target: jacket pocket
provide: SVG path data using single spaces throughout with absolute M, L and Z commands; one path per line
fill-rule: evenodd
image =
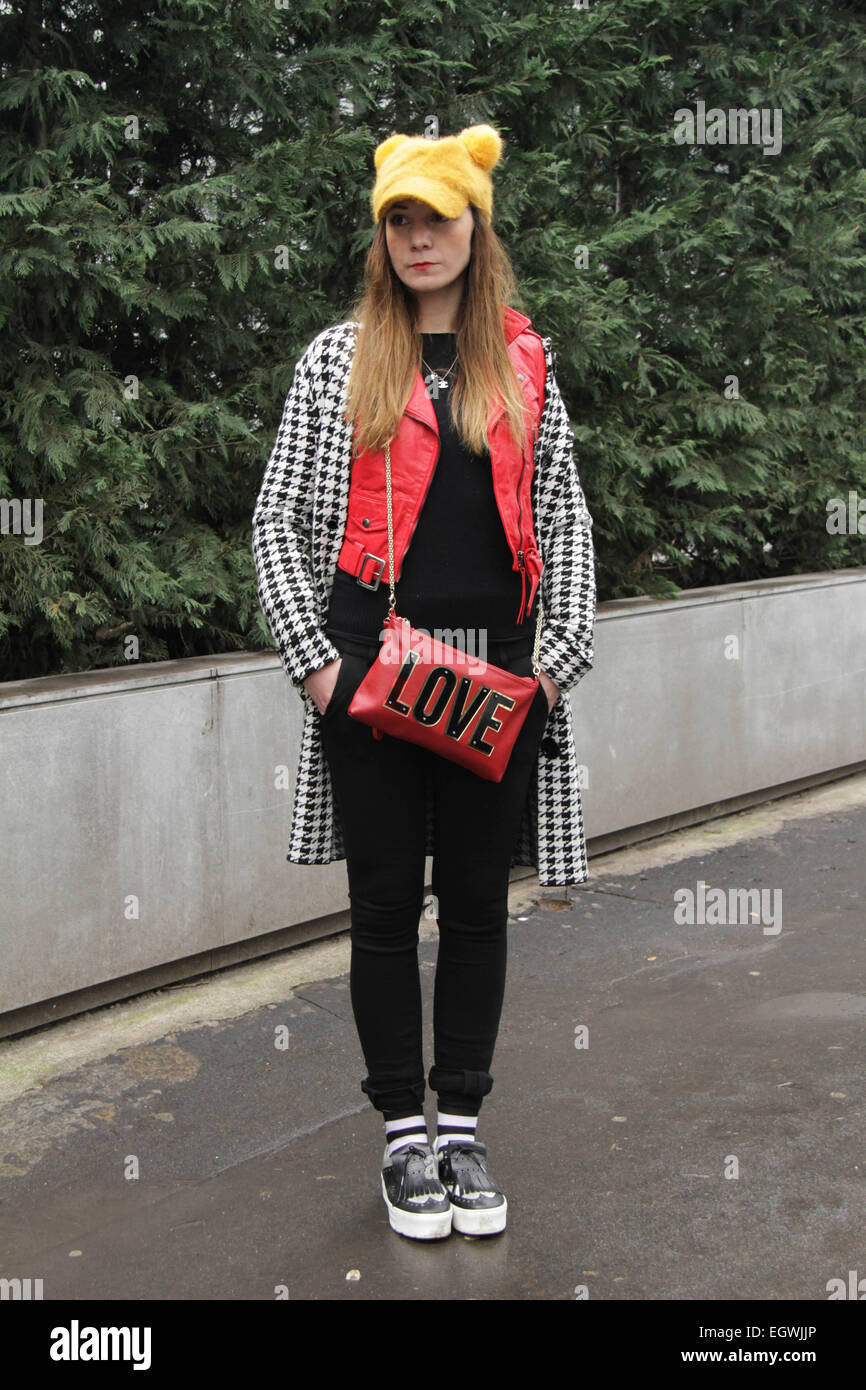
M 385 560 L 387 566 L 388 550 L 387 503 L 384 494 L 356 487 L 350 491 L 344 539 L 356 544 Z M 395 491 L 392 497 L 395 538 L 396 542 L 399 519 L 399 499 Z
M 342 699 L 345 686 L 348 678 L 347 669 L 352 660 L 352 654 L 343 652 L 341 656 L 341 660 L 336 681 L 329 701 L 325 709 L 319 716 L 324 720 L 328 719 L 335 710 Z

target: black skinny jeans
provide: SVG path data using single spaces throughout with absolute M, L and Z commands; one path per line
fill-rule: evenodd
M 432 779 L 434 802 L 434 841 L 432 883 L 439 928 L 439 946 L 434 988 L 434 1063 L 428 1078 L 442 1112 L 477 1114 L 493 1083 L 490 1071 L 505 991 L 509 870 L 527 791 L 548 716 L 548 699 L 542 685 L 526 716 L 501 783 L 492 782 L 424 748 L 390 736 L 375 739 L 371 728 L 346 712 L 352 696 L 378 654 L 379 645 L 328 634 L 342 656 L 334 691 L 321 719 L 321 736 L 344 829 L 351 914 L 350 995 L 368 1075 L 360 1086 L 386 1120 L 421 1113 L 426 1092 L 422 1048 L 422 1002 L 418 961 L 419 921 L 424 905 L 426 787 Z M 533 636 L 508 643 L 487 642 L 486 660 L 520 675 L 531 675 Z

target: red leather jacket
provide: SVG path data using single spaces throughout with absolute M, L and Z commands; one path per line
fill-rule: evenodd
M 520 624 L 532 606 L 543 569 L 534 531 L 531 496 L 535 446 L 544 403 L 546 370 L 542 338 L 530 327 L 531 319 L 506 305 L 504 319 L 508 351 L 525 394 L 530 414 L 530 432 L 524 452 L 515 444 L 504 416 L 504 403 L 490 404 L 487 426 L 495 498 L 513 558 L 513 569 L 522 572 L 521 602 L 516 621 Z M 438 461 L 440 442 L 435 411 L 419 370 L 397 432 L 390 445 L 395 577 L 396 584 Z M 389 582 L 386 471 L 384 449 L 356 452 L 353 456 L 345 536 L 338 560 L 339 567 L 372 589 Z

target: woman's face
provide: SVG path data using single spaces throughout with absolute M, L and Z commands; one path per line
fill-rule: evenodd
M 415 293 L 443 289 L 452 284 L 465 270 L 470 259 L 474 220 L 468 203 L 459 218 L 446 218 L 427 203 L 414 199 L 401 199 L 390 206 L 385 216 L 387 246 L 395 272 L 404 284 Z

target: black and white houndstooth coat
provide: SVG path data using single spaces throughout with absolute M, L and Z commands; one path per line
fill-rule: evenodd
M 341 656 L 324 632 L 335 573 L 347 520 L 353 431 L 342 412 L 358 325 L 352 320 L 325 329 L 314 338 L 298 362 L 253 514 L 252 545 L 261 605 L 289 677 L 304 702 L 304 717 L 287 860 L 302 865 L 325 864 L 346 857 L 342 829 L 320 736 L 318 707 L 301 682 L 308 674 Z M 592 665 L 596 595 L 592 525 L 574 461 L 572 427 L 554 376 L 554 356 L 549 338 L 543 338 L 547 369 L 545 400 L 536 447 L 532 494 L 536 538 L 543 563 L 541 594 L 544 607 L 539 663 L 563 693 L 550 712 L 510 864 L 535 867 L 541 886 L 577 886 L 588 879 L 577 753 L 568 693 Z M 432 854 L 432 801 L 427 799 L 427 853 Z

